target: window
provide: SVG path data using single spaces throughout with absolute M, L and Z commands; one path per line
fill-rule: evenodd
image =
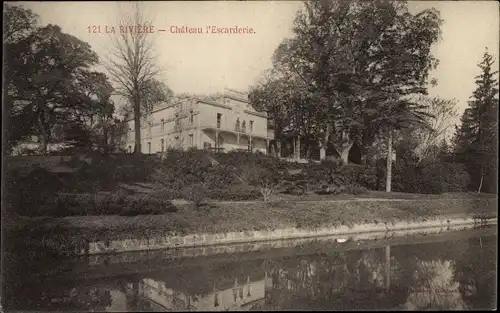
M 176 148 L 179 149 L 180 147 L 180 141 L 179 136 L 176 136 L 175 139 Z
M 253 121 L 250 121 L 250 125 L 249 126 L 250 128 L 250 132 L 253 132 Z
M 189 145 L 192 147 L 194 144 L 194 138 L 193 134 L 190 134 L 189 137 Z
M 191 126 L 194 122 L 194 115 L 193 110 L 190 110 L 190 119 L 189 119 Z
M 246 132 L 246 123 L 247 122 L 243 121 L 241 126 L 241 130 L 242 132 Z
M 151 142 L 146 143 L 148 144 L 148 154 L 151 154 Z
M 164 150 L 164 139 L 161 139 L 161 151 L 163 154 Z
M 221 128 L 221 120 L 222 114 L 218 113 L 217 114 L 217 128 Z
M 164 119 L 161 119 L 161 123 L 160 121 L 161 125 L 161 131 L 164 131 Z
M 132 146 L 130 145 L 129 144 L 128 149 L 128 150 L 131 155 L 132 151 Z

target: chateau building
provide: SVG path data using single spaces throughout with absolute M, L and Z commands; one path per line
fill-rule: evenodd
M 228 89 L 225 89 L 222 95 L 209 99 L 189 98 L 157 107 L 151 113 L 142 117 L 141 126 L 141 153 L 150 154 L 162 152 L 169 148 L 180 148 L 215 149 L 219 151 L 227 151 L 241 149 L 256 152 L 267 153 L 270 141 L 274 138 L 274 133 L 267 128 L 267 113 L 259 112 L 253 108 L 248 99 L 248 94 Z M 120 146 L 128 152 L 132 152 L 134 148 L 135 136 L 134 118 L 125 121 L 128 125 L 128 132 L 122 135 Z

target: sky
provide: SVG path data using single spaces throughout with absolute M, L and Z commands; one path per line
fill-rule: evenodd
M 153 33 L 158 61 L 166 70 L 162 80 L 176 93 L 210 93 L 222 91 L 224 87 L 245 91 L 258 82 L 264 70 L 270 68 L 272 54 L 282 40 L 292 35 L 291 29 L 295 13 L 304 5 L 299 1 L 168 1 L 164 2 L 148 1 L 140 3 L 145 13 L 150 19 L 155 30 L 163 29 L 167 31 Z M 481 72 L 477 66 L 486 48 L 498 60 L 499 50 L 499 6 L 497 1 L 410 1 L 408 5 L 412 13 L 433 7 L 439 10 L 443 20 L 441 40 L 433 46 L 433 53 L 440 61 L 439 68 L 430 75 L 438 80 L 438 86 L 429 89 L 429 94 L 447 99 L 456 99 L 460 114 L 467 106 L 467 102 L 475 87 L 473 78 Z M 17 2 L 39 14 L 40 25 L 57 24 L 65 32 L 89 43 L 102 59 L 110 49 L 110 34 L 105 34 L 106 29 L 116 25 L 117 18 L 127 3 L 107 2 Z M 186 34 L 172 33 L 172 26 L 183 27 L 248 27 L 254 30 L 254 34 Z M 89 33 L 89 26 L 91 30 L 98 28 L 92 26 L 100 26 L 101 33 Z

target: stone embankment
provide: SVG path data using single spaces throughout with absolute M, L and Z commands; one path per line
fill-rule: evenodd
M 180 236 L 173 236 L 169 234 L 146 239 L 131 239 L 91 242 L 88 247 L 88 251 L 81 251 L 81 254 L 95 255 L 100 254 L 140 251 L 149 251 L 167 249 L 200 247 L 204 250 L 215 250 L 216 246 L 234 244 L 281 241 L 286 240 L 305 238 L 315 238 L 328 237 L 331 241 L 333 235 L 339 243 L 348 239 L 365 240 L 396 236 L 403 236 L 413 233 L 436 233 L 454 230 L 468 229 L 497 224 L 497 218 L 480 218 L 470 217 L 462 215 L 451 215 L 425 219 L 418 221 L 403 221 L 391 223 L 377 223 L 355 224 L 350 227 L 346 226 L 311 229 L 288 228 L 284 229 L 218 233 L 203 233 Z M 200 254 L 206 254 L 202 250 Z

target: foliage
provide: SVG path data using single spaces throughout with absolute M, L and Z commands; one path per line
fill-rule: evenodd
M 248 173 L 246 178 L 248 183 L 252 186 L 254 186 L 259 189 L 263 197 L 264 202 L 270 202 L 272 197 L 278 192 L 280 187 L 283 183 L 284 174 L 282 170 L 280 170 L 278 166 L 273 166 L 269 164 L 271 166 L 267 167 L 255 168 L 252 172 Z
M 142 103 L 142 107 L 141 107 L 143 114 L 147 114 L 151 112 L 157 104 L 168 102 L 173 98 L 173 91 L 164 83 L 154 78 L 152 78 L 145 82 L 143 87 L 140 91 L 141 99 Z
M 5 81 L 2 89 L 8 95 L 5 100 L 7 116 L 8 149 L 29 135 L 37 134 L 41 141 L 40 149 L 46 153 L 48 143 L 59 139 L 88 146 L 93 123 L 94 116 L 109 117 L 115 108 L 110 99 L 112 88 L 104 74 L 90 70 L 98 63 L 98 57 L 88 44 L 71 35 L 64 33 L 59 26 L 50 24 L 43 27 L 36 27 L 36 17 L 31 11 L 18 6 L 7 5 L 7 43 L 5 49 Z M 61 130 L 77 130 L 72 134 L 65 134 Z
M 256 200 L 261 197 L 261 193 L 254 187 L 248 185 L 244 183 L 234 185 L 230 185 L 220 189 L 210 189 L 209 198 L 213 200 L 228 201 L 247 201 Z
M 459 161 L 467 164 L 467 170 L 471 178 L 471 187 L 479 191 L 496 192 L 497 186 L 497 179 L 496 174 L 498 170 L 497 156 L 498 150 L 498 71 L 493 72 L 492 67 L 494 63 L 493 56 L 486 51 L 479 66 L 481 73 L 475 80 L 477 87 L 472 96 L 469 102 L 469 106 L 462 115 L 460 128 L 456 130 L 455 141 L 455 152 Z
M 180 192 L 181 197 L 186 200 L 193 202 L 196 207 L 200 207 L 204 203 L 207 198 L 207 191 L 206 187 L 202 184 L 198 183 L 192 185 L 184 187 Z
M 363 147 L 370 143 L 374 135 L 387 131 L 384 127 L 399 128 L 415 123 L 424 123 L 424 106 L 408 100 L 408 96 L 425 93 L 429 71 L 437 65 L 437 60 L 430 54 L 430 46 L 438 40 L 441 21 L 436 10 L 426 10 L 414 15 L 409 13 L 405 2 L 327 1 L 307 2 L 304 9 L 297 14 L 294 26 L 294 37 L 285 39 L 276 50 L 273 59 L 273 68 L 264 82 L 252 90 L 251 99 L 268 112 L 280 134 L 287 130 L 292 130 L 305 139 L 319 141 L 324 148 L 330 141 L 341 157 L 347 161 L 349 151 L 355 141 Z
M 394 187 L 395 191 L 415 193 L 432 194 L 438 194 L 448 192 L 465 192 L 469 183 L 469 176 L 463 165 L 458 163 L 452 163 L 439 160 L 430 162 L 426 164 L 410 164 L 400 163 L 395 166 L 394 177 L 395 182 Z
M 16 53 L 13 48 L 20 44 L 35 31 L 38 16 L 31 11 L 20 6 L 16 6 L 9 4 L 4 4 L 4 27 L 3 31 L 4 53 L 4 77 L 2 87 L 4 98 L 3 105 L 3 113 L 8 117 L 4 119 L 4 132 L 6 136 L 4 144 L 6 151 L 10 151 L 17 143 L 29 136 L 32 132 L 33 122 L 34 117 L 30 108 L 19 107 L 14 104 L 14 100 L 15 95 L 12 91 L 12 85 L 15 85 L 16 73 L 17 72 L 15 64 L 9 60 L 14 59 Z

